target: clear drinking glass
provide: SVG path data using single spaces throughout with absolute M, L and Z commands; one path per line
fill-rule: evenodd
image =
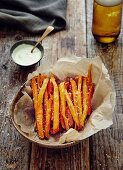
M 123 0 L 94 0 L 93 9 L 93 16 L 92 31 L 94 38 L 98 41 L 102 43 L 110 43 L 116 40 L 120 33 L 121 26 L 122 8 L 122 2 Z

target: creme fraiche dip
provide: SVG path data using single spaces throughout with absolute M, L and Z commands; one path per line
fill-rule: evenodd
M 33 52 L 32 54 L 31 51 L 33 47 L 33 45 L 27 44 L 22 44 L 20 45 L 19 45 L 14 49 L 12 53 L 12 57 L 15 63 L 17 63 L 19 65 L 23 66 L 27 66 L 32 65 L 36 63 L 41 59 L 42 55 L 40 50 L 36 47 Z

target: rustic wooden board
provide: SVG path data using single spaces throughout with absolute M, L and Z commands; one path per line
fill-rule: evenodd
M 88 141 L 86 140 L 80 144 L 77 144 L 76 146 L 68 148 L 62 149 L 53 149 L 39 148 L 39 146 L 33 144 L 32 147 L 32 154 L 30 168 L 32 170 L 40 170 L 38 169 L 45 170 L 80 170 L 89 169 L 89 147 L 86 145 L 89 145 Z
M 114 123 L 111 127 L 96 134 L 88 140 L 88 139 L 72 147 L 64 149 L 49 149 L 43 148 L 31 143 L 21 136 L 17 132 L 12 125 L 9 114 L 9 106 L 13 97 L 20 87 L 26 80 L 28 73 L 36 69 L 37 65 L 35 67 L 23 68 L 23 69 L 13 63 L 9 56 L 9 49 L 14 42 L 20 39 L 31 39 L 32 37 L 26 33 L 10 31 L 10 32 L 4 30 L 0 31 L 0 88 L 0 129 L 1 127 L 0 136 L 0 170 L 36 170 L 40 169 L 45 170 L 86 170 L 90 169 L 95 170 L 123 170 L 123 108 L 122 109 L 123 102 L 123 68 L 122 45 L 122 40 L 123 29 L 118 42 L 108 45 L 102 45 L 95 42 L 91 33 L 92 9 L 92 1 L 68 0 L 67 24 L 67 30 L 56 33 L 44 40 L 43 44 L 45 48 L 45 52 L 44 57 L 40 64 L 47 62 L 54 64 L 58 58 L 75 55 L 82 56 L 87 54 L 89 58 L 96 55 L 100 56 L 109 71 L 111 78 L 114 82 L 117 98 L 116 107 L 113 116 Z M 87 24 L 87 35 L 86 32 L 86 22 Z M 90 150 L 88 149 L 90 144 Z
M 88 47 L 87 49 L 88 57 L 100 56 L 102 60 L 108 69 L 112 80 L 113 80 L 117 98 L 116 107 L 113 115 L 113 119 L 114 123 L 111 127 L 96 134 L 92 137 L 90 139 L 90 169 L 95 170 L 122 170 L 123 168 L 123 68 L 122 39 L 123 41 L 122 36 L 123 31 L 121 31 L 121 34 L 118 41 L 109 45 L 102 45 L 99 43 L 95 42 L 91 33 L 92 10 L 92 5 L 93 1 L 89 1 L 85 1 L 87 2 L 87 41 Z
M 34 67 L 28 68 L 23 68 L 23 69 L 15 64 L 14 63 L 11 59 L 9 55 L 9 50 L 13 43 L 20 39 L 26 38 L 26 36 L 29 37 L 29 35 L 16 31 L 18 32 L 10 31 L 10 32 L 2 30 L 1 32 L 0 30 L 0 130 L 0 170 L 18 170 L 20 169 L 27 170 L 29 166 L 30 153 L 30 149 L 31 143 L 21 136 L 15 129 L 10 121 L 9 108 L 10 105 L 14 96 L 22 84 L 25 82 L 27 75 L 30 71 L 35 69 Z
M 86 56 L 86 24 L 85 17 L 86 19 L 85 12 L 85 1 L 75 0 L 69 0 L 68 2 L 67 17 L 67 31 L 62 31 L 51 36 L 44 40 L 43 43 L 45 50 L 44 58 L 41 63 L 42 64 L 47 61 L 48 61 L 53 64 L 57 61 L 58 58 L 75 55 L 80 56 Z M 42 148 L 34 144 L 32 144 L 32 152 L 31 157 L 30 170 L 46 169 L 47 170 L 79 170 L 88 170 L 90 165 L 89 164 L 89 146 L 88 139 L 75 146 L 69 148 L 63 149 L 56 149 L 58 150 Z

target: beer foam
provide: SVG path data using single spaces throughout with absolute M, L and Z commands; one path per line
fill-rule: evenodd
M 123 0 L 95 0 L 97 3 L 103 6 L 115 6 L 121 4 L 123 1 Z

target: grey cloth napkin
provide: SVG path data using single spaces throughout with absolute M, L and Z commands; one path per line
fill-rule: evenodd
M 43 31 L 47 28 L 46 27 L 50 25 L 54 26 L 56 31 L 59 30 L 64 29 L 66 26 L 66 18 L 65 20 L 66 14 L 67 0 L 0 0 L 0 24 L 3 28 L 3 26 L 14 29 L 20 29 L 34 33 L 39 33 Z

